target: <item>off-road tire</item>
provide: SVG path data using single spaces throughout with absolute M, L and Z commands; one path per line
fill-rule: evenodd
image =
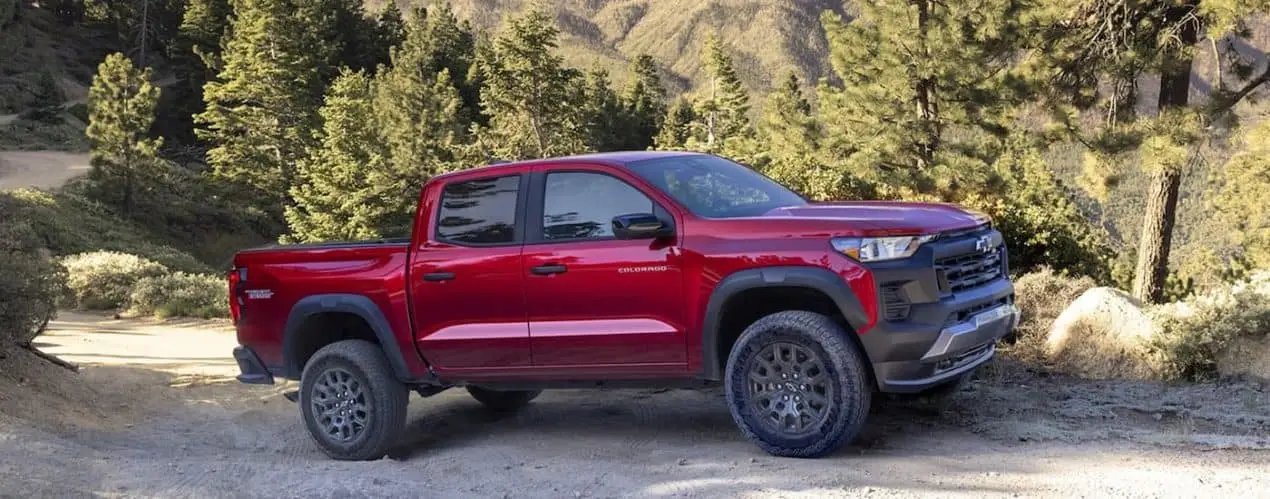
M 543 390 L 515 391 L 505 391 L 495 390 L 474 386 L 468 386 L 467 391 L 478 401 L 492 411 L 501 412 L 510 412 L 522 408 L 541 394 Z
M 384 353 L 378 346 L 364 340 L 344 340 L 323 347 L 310 358 L 302 373 L 299 403 L 305 424 L 312 438 L 327 455 L 338 460 L 358 461 L 380 459 L 395 445 L 405 426 L 408 392 L 406 386 L 396 378 Z M 325 393 L 315 392 L 315 386 L 322 382 L 324 391 L 329 391 L 330 380 L 347 376 L 347 380 L 337 385 L 353 387 L 360 395 L 355 402 L 364 410 L 359 433 L 347 440 L 341 440 L 339 436 L 328 435 L 329 423 L 320 418 L 315 402 L 321 403 Z
M 747 327 L 733 347 L 726 366 L 725 392 L 732 417 L 746 437 L 767 453 L 778 456 L 812 458 L 830 454 L 855 438 L 861 430 L 868 414 L 873 392 L 865 359 L 848 337 L 849 333 L 827 316 L 805 311 L 785 311 L 766 316 Z M 826 377 L 814 376 L 817 380 L 824 379 L 823 391 L 815 394 L 826 401 L 815 423 L 808 423 L 808 430 L 795 434 L 775 428 L 763 416 L 771 411 L 757 406 L 760 396 L 753 393 L 751 371 L 769 347 L 780 348 L 785 345 L 794 345 L 803 352 L 816 354 Z M 807 404 L 809 392 L 803 392 Z

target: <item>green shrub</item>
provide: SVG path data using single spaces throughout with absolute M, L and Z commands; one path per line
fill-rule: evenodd
M 226 282 L 222 278 L 207 274 L 191 274 L 178 272 L 162 276 L 141 278 L 133 287 L 129 300 L 129 312 L 141 315 L 153 315 L 160 318 L 175 317 L 193 317 L 202 318 L 229 317 Z
M 1155 325 L 1156 333 L 1151 342 L 1151 347 L 1163 364 L 1160 369 L 1166 379 L 1201 379 L 1217 375 L 1217 360 L 1223 351 L 1231 342 L 1241 338 L 1263 338 L 1270 333 L 1270 271 L 1259 271 L 1246 280 L 1229 287 L 1194 296 L 1190 299 L 1158 306 L 1147 311 Z
M 83 253 L 64 258 L 63 263 L 68 273 L 68 283 L 70 290 L 71 305 L 77 308 L 97 310 L 114 309 L 124 306 L 128 301 L 134 285 L 143 278 L 163 276 L 169 273 L 168 268 L 156 262 L 130 254 L 101 251 L 88 253 Z
M 78 184 L 83 181 L 73 181 L 66 188 L 54 191 L 23 189 L 0 194 L 15 206 L 17 217 L 28 221 L 50 250 L 59 256 L 101 250 L 133 254 L 162 264 L 170 269 L 195 273 L 206 272 L 211 269 L 192 255 L 154 241 L 159 239 L 144 228 L 115 216 L 104 206 L 84 196 Z
M 66 282 L 65 271 L 48 252 L 41 247 L 35 233 L 25 221 L 13 217 L 4 200 L 0 197 L 0 349 L 11 344 L 26 345 L 41 331 L 46 321 L 51 319 L 56 309 L 56 299 L 61 294 Z

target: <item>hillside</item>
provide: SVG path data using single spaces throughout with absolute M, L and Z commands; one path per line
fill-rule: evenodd
M 544 4 L 555 12 L 562 34 L 561 51 L 569 64 L 581 68 L 601 67 L 609 70 L 616 82 L 624 82 L 626 64 L 636 55 L 646 53 L 654 56 L 667 72 L 672 93 L 690 90 L 700 83 L 703 73 L 699 54 L 707 33 L 714 30 L 726 46 L 731 46 L 742 77 L 751 90 L 765 93 L 771 89 L 773 80 L 792 70 L 811 82 L 827 74 L 827 44 L 818 18 L 826 10 L 843 12 L 844 2 L 832 0 L 806 0 L 794 2 L 783 0 L 564 0 Z M 520 12 L 527 2 L 519 0 L 452 0 L 451 4 L 459 16 L 482 28 L 496 29 L 506 16 Z

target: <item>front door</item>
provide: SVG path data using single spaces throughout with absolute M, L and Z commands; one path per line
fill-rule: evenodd
M 528 368 L 531 364 L 529 335 L 523 291 L 522 252 L 523 229 L 517 223 L 527 185 L 522 174 L 451 181 L 443 187 L 435 218 L 417 222 L 431 232 L 413 254 L 409 273 L 415 337 L 421 350 L 438 374 L 461 373 L 467 375 L 502 372 L 519 367 Z
M 529 217 L 541 216 L 541 224 L 531 222 L 523 257 L 533 361 L 534 367 L 591 368 L 622 365 L 630 373 L 671 371 L 686 368 L 686 344 L 681 259 L 676 238 L 621 240 L 614 238 L 611 221 L 614 216 L 635 213 L 655 213 L 670 220 L 670 214 L 625 180 L 598 170 L 536 172 L 533 200 Z

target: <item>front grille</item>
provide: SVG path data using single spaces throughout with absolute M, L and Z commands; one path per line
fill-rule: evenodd
M 936 271 L 940 277 L 940 285 L 943 290 L 954 293 L 974 288 L 1001 277 L 1003 273 L 1003 265 L 1002 258 L 1003 246 L 991 251 L 982 253 L 972 253 L 938 259 L 935 262 Z
M 881 292 L 884 310 L 884 316 L 889 321 L 902 321 L 907 319 L 911 309 L 911 305 L 900 290 L 902 283 L 888 283 L 881 286 Z

